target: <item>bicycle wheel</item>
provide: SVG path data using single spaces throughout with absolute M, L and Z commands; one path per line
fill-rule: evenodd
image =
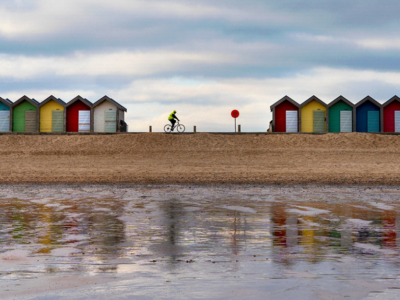
M 177 131 L 180 133 L 183 133 L 185 130 L 185 126 L 183 124 L 179 124 L 177 127 Z
M 171 126 L 172 125 L 168 124 L 164 126 L 164 129 L 165 133 L 170 133 L 171 131 Z

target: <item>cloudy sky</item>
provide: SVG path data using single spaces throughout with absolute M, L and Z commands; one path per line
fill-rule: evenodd
M 233 121 L 229 114 L 232 109 L 238 109 L 241 114 L 238 120 L 244 131 L 266 131 L 271 117 L 269 106 L 287 94 L 300 103 L 314 94 L 328 103 L 341 94 L 354 103 L 369 95 L 382 103 L 399 92 L 400 80 L 400 2 L 396 0 L 375 1 L 355 0 L 175 0 L 0 0 L 0 96 L 15 101 L 24 94 L 41 101 L 51 94 L 68 102 L 78 94 L 93 102 L 106 94 L 128 108 L 127 119 L 130 131 L 147 131 L 150 124 L 157 131 L 161 131 L 169 113 L 176 108 L 181 121 L 190 129 L 196 124 L 199 131 L 233 131 Z

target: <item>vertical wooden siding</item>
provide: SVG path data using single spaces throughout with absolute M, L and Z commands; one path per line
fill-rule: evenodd
M 66 131 L 69 132 L 78 132 L 79 126 L 78 128 L 79 116 L 79 110 L 91 110 L 91 108 L 82 102 L 78 100 L 67 108 L 66 125 Z
M 28 110 L 29 111 L 25 111 L 25 132 L 36 132 L 37 128 L 37 115 L 36 111 L 32 111 Z
M 53 110 L 52 113 L 52 132 L 63 132 L 64 130 L 64 111 L 58 110 Z
M 40 132 L 52 132 L 52 111 L 55 110 L 64 111 L 64 107 L 55 101 L 51 100 L 40 108 Z
M 0 119 L 1 124 L 0 125 L 0 132 L 9 132 L 10 130 L 10 111 L 10 107 L 1 102 L 0 103 L 0 112 L 2 112 Z M 8 112 L 8 116 L 7 114 Z
M 113 111 L 117 113 L 117 107 L 111 103 L 107 101 L 104 101 L 104 102 L 100 104 L 94 108 L 94 116 L 93 114 L 94 122 L 94 132 L 106 132 L 105 127 L 105 111 Z
M 340 111 L 353 111 L 353 108 L 349 105 L 343 101 L 340 101 L 330 107 L 329 108 L 329 132 L 340 132 Z
M 389 104 L 383 108 L 383 131 L 386 132 L 395 132 L 395 111 L 400 111 L 400 104 L 398 101 L 394 101 Z
M 380 107 L 379 107 L 372 103 L 368 101 L 367 101 L 356 108 L 356 131 L 359 132 L 368 132 L 368 111 L 380 111 Z
M 13 110 L 13 132 L 25 132 L 25 112 L 28 111 L 37 111 L 37 107 L 36 107 L 27 101 L 23 101 L 23 102 L 16 106 Z
M 313 132 L 313 111 L 316 110 L 320 110 L 326 112 L 326 107 L 325 107 L 316 101 L 311 101 L 311 102 L 301 108 L 301 132 Z M 326 131 L 326 123 L 325 126 L 324 131 Z
M 286 111 L 289 110 L 294 111 L 298 111 L 298 107 L 297 107 L 288 101 L 284 101 L 279 105 L 275 107 L 275 127 L 274 131 L 277 132 L 286 132 Z

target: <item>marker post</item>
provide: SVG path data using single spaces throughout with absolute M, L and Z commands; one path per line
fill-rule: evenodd
M 234 119 L 235 132 L 236 134 L 236 128 L 237 130 L 236 123 L 236 118 L 240 117 L 239 116 L 239 111 L 237 110 L 233 110 L 231 113 L 231 115 Z

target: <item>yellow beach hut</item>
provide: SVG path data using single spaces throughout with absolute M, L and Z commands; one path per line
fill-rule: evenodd
M 326 115 L 327 105 L 314 95 L 307 100 L 303 103 L 302 103 L 300 107 L 301 115 L 300 120 L 301 118 L 301 132 L 326 132 Z
M 65 132 L 65 109 L 66 103 L 62 100 L 53 96 L 52 95 L 39 104 L 40 113 L 40 122 L 39 126 L 40 128 L 40 132 Z

